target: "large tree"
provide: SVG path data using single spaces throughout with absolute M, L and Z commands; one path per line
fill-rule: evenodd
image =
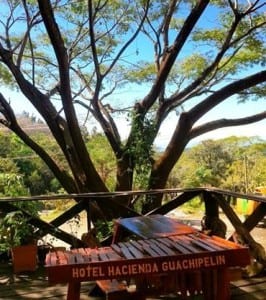
M 0 96 L 1 123 L 15 133 L 42 158 L 68 193 L 104 192 L 108 190 L 104 181 L 99 174 L 84 140 L 80 115 L 86 111 L 88 115 L 86 126 L 90 129 L 94 119 L 102 129 L 111 147 L 117 162 L 115 191 L 131 190 L 140 175 L 143 188 L 152 189 L 164 188 L 170 172 L 190 140 L 212 130 L 228 126 L 236 126 L 259 121 L 266 117 L 266 111 L 241 117 L 235 111 L 235 119 L 222 118 L 198 125 L 204 116 L 218 105 L 237 96 L 243 101 L 256 100 L 264 101 L 266 72 L 263 68 L 265 61 L 265 18 L 263 1 L 229 0 L 168 0 L 151 1 L 145 0 L 90 0 L 86 1 L 46 0 L 30 1 L 7 0 L 1 1 L 0 58 L 0 77 L 1 83 L 19 90 L 43 118 L 62 152 L 68 168 L 62 168 L 66 165 L 59 162 L 27 134 L 17 121 L 13 108 L 23 98 L 10 99 L 3 91 Z M 168 144 L 161 155 L 154 157 L 154 142 L 165 120 L 172 117 L 175 125 Z M 121 137 L 121 119 L 127 119 L 130 129 L 127 138 Z M 101 201 L 101 209 L 118 212 L 108 201 Z M 159 199 L 151 204 L 159 206 Z

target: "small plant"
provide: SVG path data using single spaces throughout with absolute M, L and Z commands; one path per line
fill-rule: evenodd
M 105 239 L 107 237 L 111 235 L 112 235 L 113 229 L 113 221 L 106 222 L 102 221 L 97 221 L 95 225 L 98 240 L 101 241 Z
M 26 245 L 31 243 L 35 240 L 34 233 L 34 226 L 29 223 L 29 219 L 20 211 L 12 211 L 7 214 L 0 222 L 0 251 L 4 252 L 9 250 L 14 247 L 22 245 Z
M 7 213 L 0 222 L 0 251 L 10 252 L 12 260 L 13 268 L 14 273 L 18 273 L 26 271 L 35 271 L 37 266 L 37 243 L 35 237 L 34 230 L 35 230 L 34 226 L 29 223 L 29 217 L 25 216 L 23 212 L 18 210 Z

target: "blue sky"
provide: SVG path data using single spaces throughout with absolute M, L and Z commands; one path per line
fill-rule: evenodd
M 203 140 L 210 139 L 219 139 L 231 136 L 245 136 L 249 137 L 254 136 L 258 136 L 265 140 L 266 140 L 266 120 L 265 120 L 259 122 L 248 125 L 223 128 L 211 131 L 192 140 L 189 144 L 189 146 L 193 145 Z M 236 118 L 235 112 L 238 111 L 238 117 L 244 117 L 252 114 L 256 112 L 262 112 L 265 108 L 265 104 L 257 102 L 250 102 L 245 104 L 236 104 L 234 100 L 225 104 L 219 106 L 212 111 L 205 117 L 199 123 L 205 122 L 222 118 Z M 169 136 L 167 133 L 172 131 L 174 127 L 174 123 L 173 119 L 169 119 L 163 126 L 160 134 L 156 142 L 160 145 L 164 145 L 169 140 Z
M 256 113 L 264 111 L 266 106 L 265 103 L 265 99 L 258 101 L 250 101 L 244 104 L 239 103 L 232 97 L 208 113 L 199 123 L 205 122 L 222 118 L 229 118 L 244 117 Z M 266 120 L 264 120 L 259 122 L 248 125 L 242 126 L 222 128 L 217 130 L 212 131 L 192 140 L 189 145 L 193 145 L 205 139 L 218 139 L 231 136 L 258 136 L 266 140 Z M 37 117 L 38 115 L 35 110 L 27 100 L 22 96 L 16 92 L 12 92 L 1 87 L 0 88 L 0 92 L 4 94 L 10 101 L 16 113 L 21 113 L 25 111 Z M 156 145 L 161 148 L 165 148 L 170 138 L 170 134 L 173 132 L 177 119 L 173 113 L 164 123 L 156 140 Z M 124 118 L 121 117 L 117 122 L 122 138 L 126 138 L 129 128 Z M 79 116 L 81 120 L 85 116 L 85 111 L 79 111 Z M 139 95 L 143 95 L 143 91 L 141 91 Z M 92 127 L 96 125 L 96 123 L 92 123 Z M 137 97 L 136 90 L 134 95 Z M 124 98 L 125 94 L 120 97 Z
M 245 104 L 237 104 L 233 97 L 232 97 L 219 106 L 208 113 L 200 122 L 204 122 L 214 120 L 221 118 L 236 118 L 248 116 L 255 113 L 264 111 L 266 106 L 264 98 L 257 102 L 249 102 Z M 193 144 L 204 139 L 217 139 L 232 135 L 241 136 L 259 136 L 266 140 L 266 120 L 249 125 L 238 127 L 233 127 L 216 130 L 206 134 L 192 141 Z M 28 101 L 24 100 L 23 96 L 15 92 L 8 91 L 2 87 L 0 87 L 0 91 L 4 94 L 6 98 L 9 98 L 16 113 L 20 113 L 25 111 L 38 117 L 38 115 Z M 127 58 L 130 62 L 133 57 L 138 60 L 141 59 L 145 60 L 153 58 L 152 51 L 152 47 L 143 42 L 142 37 L 138 37 L 129 50 Z M 168 118 L 163 125 L 157 141 L 158 146 L 165 146 L 170 137 L 170 133 L 172 133 L 176 123 L 175 115 Z M 143 86 L 136 89 L 128 90 L 124 92 L 115 94 L 115 97 L 123 104 L 124 99 L 131 99 L 132 101 L 143 98 L 144 93 Z M 199 22 L 200 27 L 215 27 L 219 24 L 215 10 L 211 6 L 206 12 Z M 123 138 L 125 138 L 128 131 L 128 127 L 124 119 L 120 118 L 118 121 L 120 132 Z M 85 111 L 80 111 L 78 116 L 82 119 L 85 115 Z M 136 51 L 139 50 L 139 54 L 136 58 Z M 195 51 L 195 49 L 189 48 L 191 50 Z M 95 126 L 94 122 L 91 126 Z

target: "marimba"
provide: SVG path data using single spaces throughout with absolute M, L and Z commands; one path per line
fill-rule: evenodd
M 50 284 L 63 283 L 68 283 L 68 300 L 80 300 L 80 283 L 84 281 L 101 281 L 114 279 L 125 282 L 129 286 L 133 284 L 137 286 L 135 290 L 144 300 L 147 295 L 156 294 L 162 295 L 172 292 L 179 294 L 184 300 L 191 295 L 203 294 L 204 299 L 217 300 L 230 300 L 229 283 L 230 285 L 229 268 L 236 266 L 246 266 L 250 261 L 248 248 L 239 245 L 215 236 L 210 237 L 192 229 L 191 233 L 166 236 L 147 239 L 131 239 L 127 241 L 115 243 L 108 247 L 94 248 L 96 249 L 86 248 L 74 249 L 70 251 L 60 251 L 48 253 L 46 260 L 46 267 Z

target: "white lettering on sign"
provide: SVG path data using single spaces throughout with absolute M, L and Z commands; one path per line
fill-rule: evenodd
M 222 266 L 226 264 L 226 260 L 224 255 L 219 255 L 215 256 L 209 256 L 197 258 L 185 259 L 179 259 L 159 262 L 145 263 L 129 263 L 114 265 L 110 265 L 106 267 L 96 266 L 92 267 L 89 265 L 86 267 L 72 267 L 72 278 L 80 279 L 87 278 L 91 279 L 96 278 L 98 279 L 102 277 L 108 278 L 113 277 L 125 276 L 129 276 L 141 274 L 150 274 L 163 272 L 176 271 L 189 270 Z
M 101 267 L 92 267 L 88 266 L 85 268 L 72 268 L 72 278 L 77 278 L 94 277 L 104 277 L 105 275 Z
M 111 276 L 119 276 L 124 275 L 126 276 L 131 275 L 144 274 L 153 273 L 157 273 L 159 272 L 158 265 L 155 263 L 149 264 L 151 263 L 145 263 L 143 264 L 137 264 L 117 266 L 109 266 L 108 269 L 108 275 Z
M 171 271 L 178 271 L 195 269 L 199 269 L 203 267 L 212 267 L 225 265 L 226 261 L 225 262 L 225 258 L 224 254 L 219 256 L 208 257 L 200 258 L 188 259 L 162 262 L 162 269 L 164 272 Z

